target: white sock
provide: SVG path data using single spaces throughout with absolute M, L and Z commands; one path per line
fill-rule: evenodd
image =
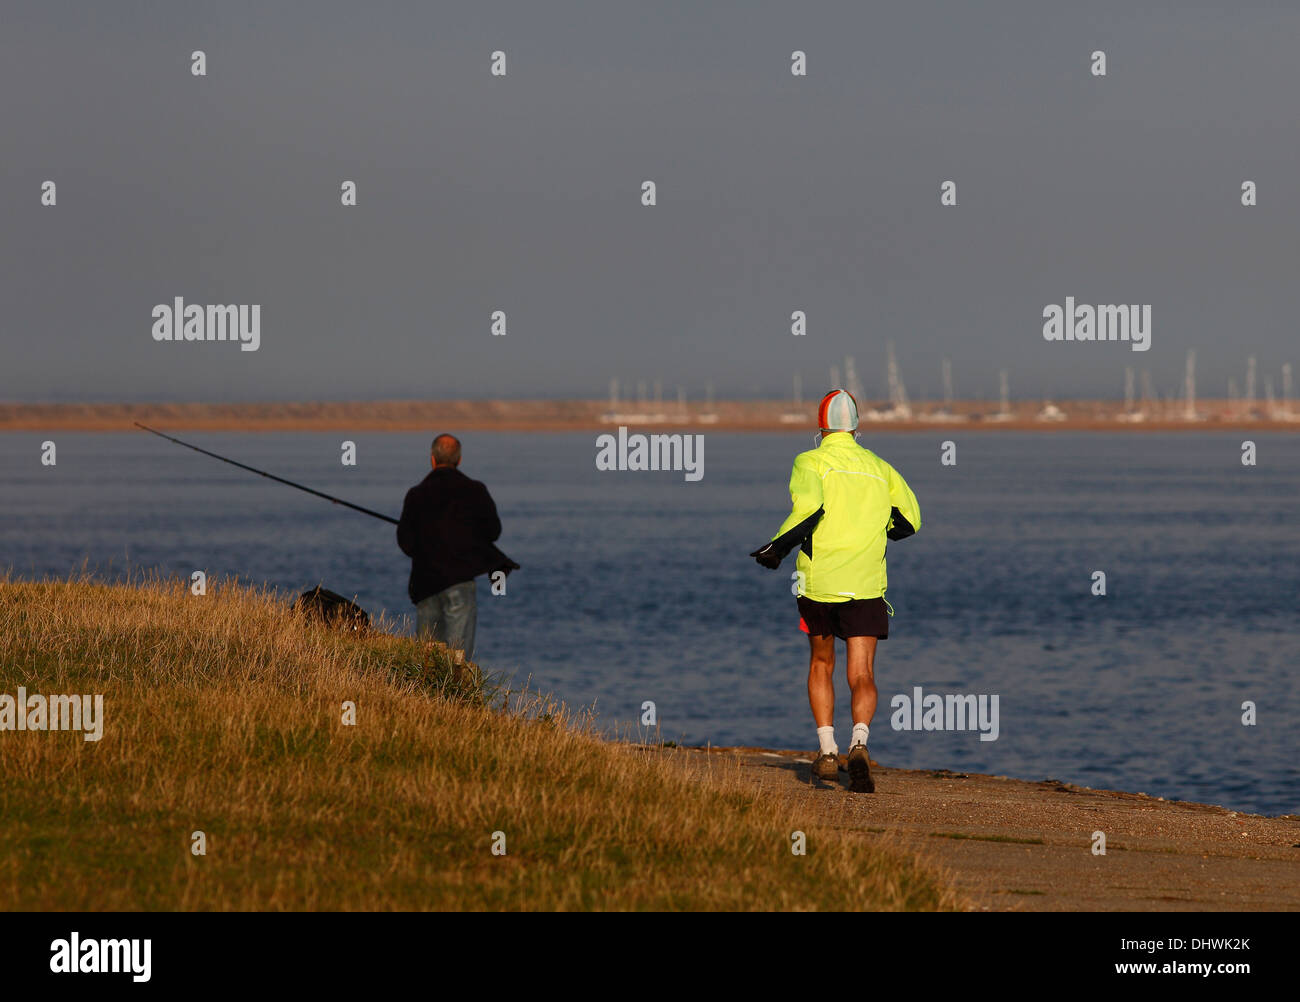
M 867 745 L 869 733 L 869 726 L 865 723 L 855 723 L 852 730 L 851 748 L 860 744 L 864 746 Z
M 835 741 L 833 726 L 817 727 L 817 732 L 821 754 L 838 755 L 838 747 Z

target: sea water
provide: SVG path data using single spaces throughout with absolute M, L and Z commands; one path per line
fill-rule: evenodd
M 896 614 L 875 662 L 881 704 L 871 731 L 871 753 L 885 765 L 1043 778 L 1215 803 L 1254 813 L 1300 813 L 1300 700 L 1295 691 L 1300 590 L 1300 437 L 1277 433 L 1015 433 L 950 427 L 919 433 L 860 432 L 860 441 L 898 468 L 918 495 L 924 521 L 919 534 L 888 546 L 889 600 Z M 805 696 L 807 647 L 791 592 L 794 556 L 773 573 L 747 556 L 773 535 L 790 508 L 786 482 L 794 454 L 813 445 L 813 434 L 706 434 L 703 475 L 596 469 L 597 434 L 464 433 L 463 472 L 488 484 L 504 523 L 500 547 L 522 566 L 498 597 L 480 580 L 477 660 L 487 668 L 595 712 L 608 732 L 633 735 L 653 702 L 657 737 L 682 743 L 813 749 L 816 736 Z M 69 574 L 86 563 L 106 578 L 141 567 L 176 575 L 235 575 L 294 594 L 320 583 L 411 630 L 406 561 L 391 526 L 140 433 L 0 433 L 0 565 L 20 577 Z M 203 447 L 396 517 L 406 489 L 427 473 L 430 434 L 182 434 Z M 982 740 L 975 730 L 893 729 L 890 699 L 916 690 L 999 697 L 997 740 Z M 836 679 L 838 739 L 846 745 L 850 723 L 841 644 Z M 1257 466 L 1241 465 L 1241 442 L 1257 442 Z M 57 466 L 41 465 L 41 442 L 57 442 Z M 339 462 L 345 438 L 358 446 L 356 467 Z M 940 463 L 944 440 L 956 443 L 956 465 Z M 1243 724 L 1245 702 L 1255 705 L 1255 724 Z M 1105 595 L 1094 594 L 1097 571 L 1105 574 Z

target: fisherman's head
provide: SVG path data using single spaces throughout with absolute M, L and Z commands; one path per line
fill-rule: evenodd
M 835 389 L 824 396 L 818 408 L 818 422 L 823 437 L 834 432 L 855 432 L 858 426 L 858 407 L 855 399 L 846 389 Z
M 434 469 L 443 468 L 457 468 L 461 459 L 461 443 L 454 436 L 444 433 L 437 436 L 433 439 L 431 450 L 431 464 Z

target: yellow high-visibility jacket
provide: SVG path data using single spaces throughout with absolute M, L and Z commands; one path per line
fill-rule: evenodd
M 849 432 L 835 432 L 824 436 L 818 447 L 795 457 L 789 485 L 793 508 L 773 540 L 779 550 L 801 546 L 797 562 L 799 594 L 819 602 L 839 602 L 883 596 L 887 586 L 885 552 L 888 538 L 900 539 L 920 529 L 921 519 L 918 501 L 903 477 L 888 463 L 859 445 Z

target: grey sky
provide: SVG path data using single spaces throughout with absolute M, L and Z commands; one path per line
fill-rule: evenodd
M 1294 360 L 1300 173 L 1298 10 L 1279 5 L 998 4 L 724 3 L 58 3 L 5 1 L 0 46 L 0 295 L 0 400 L 204 400 L 605 395 L 611 375 L 739 396 L 786 394 L 799 368 L 809 397 L 823 389 L 828 365 L 851 353 L 867 391 L 883 395 L 885 342 L 893 340 L 910 393 L 938 393 L 940 357 L 952 357 L 958 396 L 996 396 L 998 368 L 1010 369 L 1013 396 L 1117 395 L 1126 365 L 1149 368 L 1160 392 L 1180 385 L 1185 350 L 1198 348 L 1201 396 L 1222 395 L 1255 351 L 1262 376 Z M 1154 348 L 1044 342 L 1040 311 L 1070 294 L 1083 303 L 1152 303 Z M 261 303 L 261 348 L 153 342 L 150 309 L 179 295 L 194 303 Z M 489 314 L 500 307 L 510 318 L 507 338 L 489 335 Z M 790 336 L 791 310 L 808 311 L 809 336 Z M 506 50 L 508 77 L 489 76 L 489 53 Z M 790 76 L 791 50 L 808 52 L 809 76 Z M 1259 207 L 1240 206 L 1241 181 L 1259 184 Z M 343 179 L 359 184 L 357 208 L 338 204 Z M 658 207 L 639 205 L 642 180 L 658 182 Z M 939 184 L 956 180 L 959 205 L 940 207 Z M 58 207 L 38 204 L 43 180 L 58 182 Z M 208 76 L 190 76 L 191 50 L 207 52 Z M 1093 49 L 1107 52 L 1107 77 L 1088 73 Z

